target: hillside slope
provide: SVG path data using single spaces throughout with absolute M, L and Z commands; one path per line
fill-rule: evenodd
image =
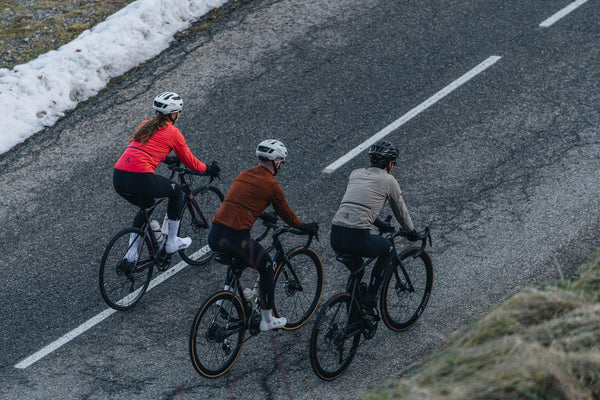
M 538 289 L 527 289 L 511 297 L 482 319 L 454 333 L 447 344 L 408 377 L 388 389 L 366 393 L 363 398 L 371 400 L 400 399 L 561 399 L 585 400 L 600 399 L 600 252 L 583 267 L 580 278 L 572 282 L 557 282 Z

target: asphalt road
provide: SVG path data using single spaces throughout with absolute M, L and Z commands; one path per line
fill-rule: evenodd
M 0 317 L 0 397 L 10 399 L 61 398 L 111 399 L 160 398 L 347 399 L 407 372 L 442 345 L 446 335 L 485 313 L 510 293 L 552 279 L 574 277 L 581 260 L 598 244 L 600 153 L 598 104 L 600 100 L 600 4 L 592 0 L 546 28 L 539 23 L 568 5 L 569 1 L 395 1 L 351 0 L 325 1 L 253 0 L 211 28 L 188 37 L 76 109 L 51 128 L 0 158 Z M 130 223 L 135 210 L 113 192 L 111 167 L 121 152 L 132 129 L 149 114 L 152 96 L 167 89 L 183 95 L 185 107 L 179 126 L 195 154 L 204 161 L 217 160 L 224 171 L 219 187 L 225 191 L 238 172 L 254 164 L 253 148 L 263 138 L 280 138 L 291 152 L 279 179 L 292 207 L 303 220 L 320 222 L 322 240 L 315 245 L 325 263 L 325 298 L 342 289 L 347 276 L 343 266 L 335 261 L 328 240 L 330 222 L 340 200 L 350 171 L 367 163 L 364 151 L 330 174 L 322 172 L 328 165 L 419 106 L 429 104 L 387 136 L 402 149 L 398 166 L 392 171 L 399 180 L 416 227 L 432 226 L 435 288 L 428 308 L 413 329 L 399 335 L 381 327 L 373 340 L 364 344 L 344 377 L 326 384 L 313 375 L 308 359 L 309 326 L 298 331 L 263 334 L 247 342 L 234 368 L 224 377 L 210 381 L 195 373 L 188 358 L 187 339 L 192 318 L 203 299 L 222 286 L 223 266 L 188 267 L 146 294 L 136 309 L 112 315 L 26 368 L 16 368 L 19 362 L 106 310 L 98 289 L 97 272 L 104 247 L 113 233 Z M 424 103 L 493 55 L 495 62 L 432 103 Z

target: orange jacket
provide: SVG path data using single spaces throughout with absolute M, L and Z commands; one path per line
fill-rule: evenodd
M 296 228 L 302 223 L 288 205 L 281 187 L 276 179 L 270 171 L 263 167 L 258 166 L 244 171 L 237 176 L 226 195 L 224 201 L 211 222 L 222 224 L 236 230 L 251 230 L 257 218 L 261 216 L 271 203 L 279 216 L 289 225 Z
M 178 158 L 189 168 L 199 172 L 206 172 L 206 164 L 197 159 L 192 153 L 187 145 L 183 136 L 179 130 L 168 121 L 165 128 L 156 132 L 149 140 L 147 144 L 142 144 L 136 141 L 130 142 L 128 146 L 114 166 L 115 169 L 131 172 L 146 173 L 154 173 L 158 164 L 164 160 L 169 153 L 173 150 Z

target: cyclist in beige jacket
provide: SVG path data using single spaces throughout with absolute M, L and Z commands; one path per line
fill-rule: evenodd
M 388 232 L 394 230 L 391 226 L 378 219 L 378 215 L 387 200 L 395 217 L 402 227 L 411 233 L 406 237 L 410 240 L 416 240 L 417 234 L 407 208 L 402 197 L 400 186 L 395 178 L 390 172 L 395 164 L 399 153 L 395 146 L 390 142 L 381 140 L 370 147 L 369 152 L 371 167 L 355 169 L 350 175 L 346 191 L 341 203 L 333 219 L 330 239 L 332 248 L 338 253 L 352 254 L 356 256 L 354 264 L 358 266 L 362 263 L 362 257 L 378 257 L 372 272 L 366 295 L 361 298 L 362 305 L 366 314 L 374 319 L 378 320 L 379 316 L 376 307 L 376 292 L 380 285 L 383 271 L 393 258 L 393 244 L 381 235 L 371 234 L 371 229 L 374 224 L 383 232 Z M 363 271 L 358 278 L 362 278 Z

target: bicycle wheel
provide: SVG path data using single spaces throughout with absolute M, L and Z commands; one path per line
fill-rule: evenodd
M 241 351 L 246 331 L 246 318 L 241 300 L 231 292 L 223 291 L 214 294 L 202 305 L 194 319 L 189 337 L 189 351 L 192 363 L 197 372 L 208 378 L 216 378 L 227 372 L 236 361 Z
M 352 296 L 347 293 L 339 293 L 328 300 L 322 307 L 315 321 L 309 343 L 309 353 L 311 365 L 318 378 L 328 381 L 334 380 L 343 374 L 353 359 L 359 344 L 362 330 L 362 325 L 360 308 L 356 300 L 351 302 Z M 352 312 L 348 312 L 352 305 Z
M 287 317 L 287 325 L 282 329 L 291 330 L 300 328 L 311 318 L 318 306 L 322 294 L 324 274 L 322 261 L 316 251 L 310 248 L 299 247 L 292 250 L 287 254 L 288 262 L 281 263 L 277 266 L 274 276 L 274 315 Z
M 385 280 L 380 300 L 380 305 L 384 323 L 393 331 L 403 331 L 413 325 L 423 312 L 428 302 L 431 293 L 433 281 L 433 270 L 431 258 L 424 250 L 418 258 L 413 257 L 420 249 L 415 247 L 404 250 L 399 256 L 402 264 L 395 263 L 392 272 Z
M 99 273 L 99 284 L 102 297 L 110 307 L 119 310 L 126 310 L 134 307 L 146 291 L 151 279 L 155 261 L 151 251 L 152 245 L 149 237 L 145 236 L 141 229 L 131 227 L 122 230 L 113 237 L 106 248 L 101 261 Z M 141 241 L 138 248 L 138 262 L 128 262 L 125 255 L 131 247 L 130 238 L 132 234 L 138 235 L 137 241 Z
M 224 196 L 218 188 L 211 186 L 202 186 L 192 191 L 194 201 L 185 200 L 180 223 L 179 232 L 179 237 L 189 237 L 193 240 L 190 247 L 179 251 L 179 254 L 184 261 L 191 265 L 202 265 L 210 261 L 213 255 L 207 243 L 208 234 L 211 224 L 211 220 L 222 203 Z

